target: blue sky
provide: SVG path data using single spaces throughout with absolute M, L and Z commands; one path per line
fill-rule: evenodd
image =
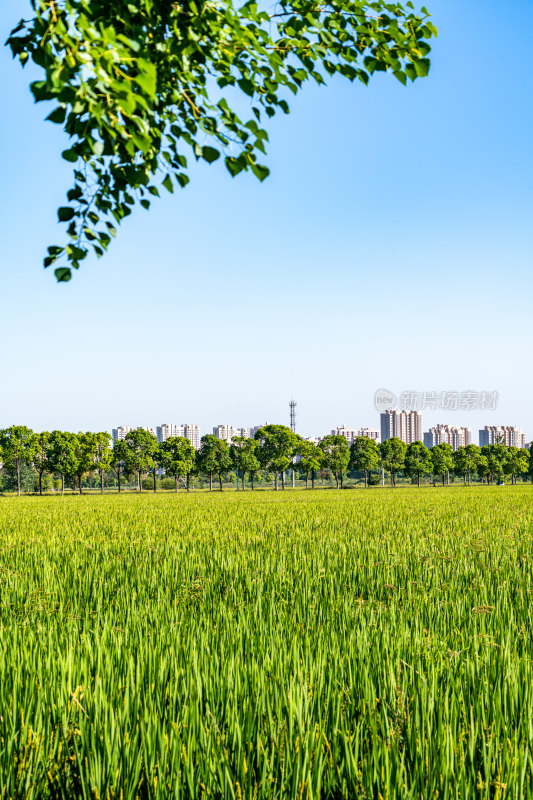
M 432 412 L 424 415 L 424 429 L 437 422 L 472 425 L 518 424 L 533 438 L 531 348 L 533 166 L 530 46 L 533 12 L 531 0 L 511 0 L 503 7 L 492 0 L 427 0 L 441 34 L 434 46 L 431 77 L 405 88 L 390 76 L 377 76 L 368 88 L 335 79 L 326 89 L 309 86 L 291 102 L 291 115 L 272 121 L 269 151 L 270 178 L 261 185 L 248 175 L 232 180 L 221 165 L 195 167 L 190 187 L 130 216 L 105 259 L 88 261 L 69 285 L 57 285 L 51 272 L 42 270 L 43 249 L 60 238 L 55 213 L 70 185 L 69 167 L 59 156 L 66 143 L 58 126 L 43 122 L 47 110 L 33 104 L 27 85 L 31 76 L 0 49 L 0 150 L 2 157 L 0 288 L 2 331 L 0 426 L 25 423 L 35 428 L 110 429 L 115 426 L 197 421 L 205 433 L 221 421 L 245 426 L 267 421 L 287 422 L 290 395 L 299 402 L 299 431 L 305 435 L 324 433 L 336 425 L 379 426 L 372 400 L 376 389 L 432 391 L 498 390 L 501 398 L 495 412 Z M 3 38 L 29 7 L 27 0 L 13 0 L 0 6 L 0 32 Z

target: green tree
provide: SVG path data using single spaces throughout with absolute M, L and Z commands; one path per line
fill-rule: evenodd
M 231 455 L 227 442 L 219 439 L 213 435 L 206 435 L 201 438 L 201 444 L 198 456 L 198 463 L 201 471 L 209 475 L 210 485 L 210 491 L 212 491 L 213 475 L 217 474 L 219 478 L 220 491 L 222 491 L 222 474 L 231 467 Z
M 490 483 L 494 483 L 495 478 L 499 479 L 503 475 L 507 458 L 507 447 L 501 442 L 496 442 L 498 443 L 482 446 L 481 451 L 487 460 Z
M 32 465 L 22 461 L 18 475 L 16 469 L 3 469 L 0 475 L 0 491 L 5 492 L 18 492 L 19 481 L 21 493 L 31 493 L 35 492 L 36 486 L 36 472 Z
M 245 479 L 247 472 L 250 476 L 252 489 L 253 490 L 254 477 L 260 467 L 260 463 L 258 458 L 259 446 L 259 442 L 253 439 L 242 437 L 234 437 L 231 444 L 230 449 L 233 464 L 237 470 L 241 471 L 242 486 L 242 490 L 245 491 Z
M 453 448 L 447 443 L 446 442 L 433 446 L 430 450 L 433 467 L 433 471 L 434 475 L 441 475 L 443 486 L 445 485 L 446 476 L 450 470 L 452 470 L 454 465 L 453 456 Z
M 46 431 L 38 433 L 35 433 L 33 437 L 33 445 L 32 449 L 33 453 L 32 462 L 38 476 L 38 482 L 39 494 L 42 495 L 43 491 L 43 475 L 49 471 L 48 455 L 47 454 L 50 437 L 50 433 Z
M 275 490 L 278 491 L 280 472 L 282 479 L 282 488 L 285 489 L 285 471 L 291 464 L 299 443 L 299 437 L 286 426 L 270 424 L 259 429 L 255 435 L 255 439 L 260 443 L 259 460 L 263 468 L 275 473 Z
M 465 484 L 468 478 L 468 485 L 471 485 L 471 474 L 476 471 L 478 462 L 481 455 L 481 450 L 477 445 L 470 444 L 459 448 L 453 453 L 454 471 L 455 473 L 462 476 Z
M 345 437 L 340 435 L 327 435 L 320 441 L 319 446 L 323 453 L 325 466 L 334 474 L 336 482 L 336 488 L 339 489 L 339 478 L 341 489 L 343 484 L 343 476 L 348 467 L 350 460 L 350 449 Z
M 306 489 L 308 488 L 309 474 L 311 474 L 312 489 L 314 489 L 316 471 L 320 470 L 324 463 L 324 454 L 320 447 L 314 443 L 301 438 L 297 448 L 297 454 L 299 457 L 299 468 L 305 473 Z
M 100 490 L 103 495 L 104 492 L 104 474 L 108 472 L 111 468 L 113 453 L 110 447 L 111 437 L 108 432 L 99 432 L 94 435 L 93 460 L 94 465 L 100 477 Z
M 165 473 L 171 476 L 175 479 L 175 491 L 178 492 L 178 483 L 180 479 L 187 478 L 194 468 L 195 462 L 196 452 L 193 446 L 189 440 L 183 437 L 169 437 L 160 446 L 162 461 Z M 189 490 L 189 485 L 187 480 L 187 490 Z
M 121 490 L 121 476 L 124 475 L 128 468 L 129 448 L 127 444 L 122 440 L 118 439 L 113 445 L 110 463 L 112 469 L 114 470 L 117 477 L 118 491 L 120 494 Z
M 28 465 L 32 464 L 33 458 L 33 453 L 35 444 L 33 431 L 27 427 L 23 426 L 11 426 L 11 427 L 0 431 L 0 451 L 4 467 L 15 472 L 17 477 L 17 493 L 19 497 L 21 493 L 21 467 L 23 464 Z
M 145 429 L 141 428 L 128 432 L 124 440 L 126 447 L 124 451 L 126 455 L 126 471 L 136 473 L 138 481 L 138 491 L 142 492 L 142 476 L 154 468 L 155 461 L 158 451 L 158 442 L 155 436 Z
M 61 479 L 61 493 L 64 494 L 65 482 L 65 477 L 72 477 L 76 474 L 77 466 L 77 461 L 75 452 L 76 440 L 76 435 L 71 433 L 56 430 L 51 432 L 48 445 L 47 456 L 48 463 L 51 471 L 60 475 Z
M 89 432 L 80 432 L 73 438 L 73 445 L 76 462 L 74 473 L 77 479 L 79 493 L 82 494 L 82 482 L 85 475 L 94 468 L 95 462 L 96 438 L 96 434 Z
M 490 471 L 488 460 L 486 456 L 482 453 L 479 454 L 476 465 L 476 469 L 478 476 L 482 483 L 486 479 L 488 484 L 489 481 Z
M 417 484 L 420 488 L 420 483 L 421 475 L 426 474 L 430 474 L 433 470 L 433 464 L 430 451 L 421 441 L 411 442 L 407 447 L 405 458 L 405 469 L 409 476 L 417 478 Z
M 365 488 L 368 488 L 368 478 L 371 471 L 379 469 L 380 463 L 379 446 L 375 440 L 365 436 L 361 436 L 355 438 L 350 448 L 350 467 L 355 470 L 364 472 L 365 480 Z
M 157 491 L 157 476 L 158 470 L 162 469 L 163 463 L 163 456 L 161 450 L 161 444 L 157 441 L 156 447 L 152 455 L 152 464 L 149 469 L 152 476 L 152 486 L 154 493 Z
M 504 472 L 510 475 L 512 480 L 512 484 L 516 486 L 516 479 L 518 475 L 527 473 L 529 464 L 529 452 L 524 448 L 520 449 L 514 446 L 510 446 L 507 451 L 507 455 L 504 464 Z
M 403 469 L 405 465 L 405 460 L 407 445 L 397 437 L 393 437 L 381 443 L 380 448 L 380 453 L 382 462 L 385 469 L 390 472 L 391 478 L 391 486 L 396 486 L 395 476 L 398 471 Z
M 321 85 L 335 73 L 367 84 L 373 72 L 389 71 L 403 84 L 429 73 L 430 40 L 437 32 L 424 8 L 419 16 L 410 2 L 406 7 L 381 0 L 335 0 L 327 6 L 317 0 L 282 0 L 272 14 L 256 3 L 185 5 L 164 0 L 136 0 L 135 4 L 117 0 L 32 0 L 34 15 L 18 23 L 8 39 L 8 46 L 23 65 L 32 60 L 42 75 L 30 85 L 35 101 L 55 104 L 47 120 L 63 126 L 70 142 L 62 157 L 74 167 L 74 183 L 67 196 L 69 203 L 58 210 L 59 221 L 67 224 L 67 245 L 49 247 L 45 267 L 64 260 L 55 271 L 58 280 L 67 281 L 91 248 L 101 257 L 121 221 L 138 201 L 148 209 L 151 196 L 159 196 L 158 175 L 169 192 L 188 183 L 186 151 L 210 164 L 222 156 L 232 177 L 248 169 L 261 181 L 268 175 L 268 169 L 257 160 L 264 155 L 268 135 L 261 121 L 281 111 L 288 114 L 287 89 L 295 93 L 310 79 Z M 251 104 L 252 118 L 240 118 L 229 102 L 242 106 L 242 99 Z

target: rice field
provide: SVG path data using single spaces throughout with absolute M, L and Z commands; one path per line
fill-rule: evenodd
M 121 798 L 221 798 L 235 800 L 346 798 L 533 798 L 533 663 L 532 624 L 533 488 L 520 486 L 359 491 L 282 492 L 84 497 L 0 498 L 0 798 L 9 798 Z

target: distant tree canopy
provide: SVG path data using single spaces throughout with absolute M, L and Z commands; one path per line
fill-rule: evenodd
M 232 468 L 236 470 L 231 480 L 237 480 L 239 472 L 243 491 L 247 475 L 253 491 L 255 477 L 261 468 L 267 480 L 273 477 L 276 491 L 279 475 L 284 489 L 286 469 L 304 475 L 307 488 L 310 473 L 313 487 L 316 471 L 334 476 L 337 488 L 342 487 L 344 474 L 351 469 L 351 475 L 357 482 L 359 473 L 364 473 L 364 486 L 369 487 L 371 472 L 389 473 L 391 486 L 395 486 L 398 473 L 416 480 L 419 487 L 423 475 L 441 478 L 444 486 L 452 473 L 470 484 L 473 473 L 488 483 L 500 482 L 506 475 L 516 484 L 518 477 L 533 480 L 533 451 L 499 443 L 482 447 L 470 444 L 453 452 L 449 444 L 439 444 L 429 449 L 419 440 L 408 445 L 396 437 L 379 444 L 365 437 L 356 437 L 350 448 L 342 435 L 325 436 L 318 445 L 301 437 L 284 425 L 266 425 L 258 430 L 253 439 L 237 437 L 229 444 L 213 435 L 203 435 L 198 452 L 184 437 L 171 437 L 161 444 L 148 429 L 130 430 L 124 439 L 115 441 L 112 448 L 109 433 L 75 433 L 58 431 L 36 433 L 24 426 L 13 426 L 0 431 L 0 491 L 43 491 L 43 476 L 59 478 L 62 493 L 67 481 L 81 492 L 86 477 L 99 476 L 100 492 L 104 493 L 104 476 L 115 474 L 120 493 L 122 478 L 136 476 L 138 490 L 142 492 L 144 477 L 151 472 L 153 490 L 157 489 L 157 476 L 165 475 L 177 492 L 180 479 L 189 491 L 190 475 L 203 475 L 209 478 L 209 489 L 213 491 L 213 476 L 218 475 L 220 491 Z
M 231 176 L 250 170 L 262 182 L 270 172 L 262 162 L 268 135 L 262 121 L 281 111 L 288 114 L 287 92 L 296 94 L 308 79 L 320 84 L 335 73 L 366 84 L 376 71 L 390 71 L 401 83 L 428 75 L 431 38 L 438 33 L 424 7 L 417 14 L 412 3 L 359 0 L 280 0 L 269 13 L 252 0 L 234 4 L 229 0 L 186 0 L 182 3 L 160 0 L 29 0 L 33 14 L 14 28 L 7 43 L 22 65 L 32 60 L 42 71 L 42 77 L 30 85 L 36 102 L 53 102 L 55 106 L 47 119 L 63 127 L 70 140 L 62 156 L 73 165 L 73 184 L 67 194 L 68 203 L 57 210 L 59 221 L 67 225 L 67 243 L 49 246 L 44 267 L 54 266 L 57 281 L 68 281 L 91 250 L 102 257 L 119 225 L 138 201 L 146 210 L 161 185 L 170 192 L 189 183 L 187 154 L 211 164 L 222 157 Z M 251 110 L 251 117 L 241 116 L 242 99 Z

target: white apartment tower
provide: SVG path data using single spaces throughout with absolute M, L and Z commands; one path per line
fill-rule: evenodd
M 501 443 L 505 444 L 507 447 L 514 446 L 520 448 L 524 448 L 526 443 L 524 432 L 516 426 L 487 426 L 479 431 L 479 446 Z
M 197 451 L 200 447 L 200 441 L 201 437 L 200 432 L 200 427 L 195 424 L 179 424 L 181 425 L 167 423 L 157 427 L 157 437 L 159 442 L 161 443 L 165 441 L 170 437 L 182 437 L 188 439 Z
M 331 430 L 331 435 L 334 436 L 339 435 L 345 438 L 350 446 L 352 445 L 355 438 L 362 437 L 370 438 L 379 443 L 381 438 L 379 430 L 371 428 L 352 429 L 345 426 L 344 426 Z
M 112 430 L 112 434 L 113 442 L 120 441 L 125 439 L 128 433 L 134 430 L 145 430 L 149 432 L 154 436 L 158 436 L 157 435 L 156 429 L 152 427 L 147 427 L 139 426 L 135 427 L 125 426 L 120 426 Z
M 234 437 L 251 438 L 251 429 L 244 427 L 236 428 L 232 425 L 221 424 L 213 428 L 213 434 L 217 439 L 225 441 L 230 445 Z
M 422 422 L 422 414 L 418 411 L 408 411 L 388 410 L 380 414 L 381 428 L 381 443 L 391 438 L 397 438 L 403 441 L 407 444 L 417 441 L 423 441 Z
M 134 428 L 129 426 L 120 426 L 112 430 L 112 434 L 113 442 L 124 440 L 126 436 L 130 431 L 134 430 Z
M 439 444 L 446 443 L 450 445 L 454 451 L 462 447 L 472 444 L 473 436 L 471 427 L 461 427 L 451 426 L 447 424 L 439 424 L 432 428 L 426 433 L 424 433 L 424 444 L 429 448 Z

